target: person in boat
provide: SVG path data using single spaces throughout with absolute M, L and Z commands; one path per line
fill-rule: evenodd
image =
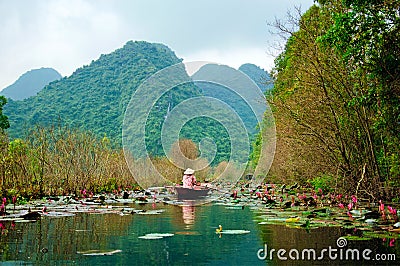
M 196 177 L 194 175 L 194 170 L 190 168 L 187 168 L 184 173 L 182 181 L 183 181 L 183 187 L 186 188 L 193 188 L 194 185 L 196 185 Z

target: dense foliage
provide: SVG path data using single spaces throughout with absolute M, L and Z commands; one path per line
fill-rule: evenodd
M 114 148 L 121 146 L 121 131 L 125 110 L 132 95 L 140 84 L 147 78 L 161 69 L 182 62 L 166 45 L 143 42 L 135 42 L 129 41 L 124 47 L 106 55 L 101 55 L 99 59 L 91 62 L 90 65 L 77 69 L 72 75 L 53 82 L 47 86 L 35 96 L 19 101 L 14 101 L 10 99 L 4 110 L 9 117 L 11 126 L 8 132 L 9 138 L 25 138 L 28 131 L 38 125 L 42 126 L 63 125 L 94 133 L 98 137 L 108 136 Z M 181 102 L 192 97 L 204 95 L 204 91 L 194 84 L 184 84 L 172 89 L 155 103 L 146 124 L 146 147 L 150 155 L 154 157 L 163 157 L 168 151 L 163 150 L 161 144 L 161 129 L 165 118 L 172 109 Z M 215 165 L 222 161 L 228 161 L 230 156 L 231 144 L 229 137 L 223 126 L 217 121 L 205 117 L 201 117 L 187 123 L 182 129 L 180 138 L 192 139 L 197 144 L 206 137 L 213 139 L 217 146 L 217 154 L 212 163 Z M 257 123 L 251 116 L 251 110 L 247 110 L 242 118 L 252 135 L 256 132 L 255 127 Z M 244 70 L 256 77 L 256 73 L 264 72 L 255 66 L 251 65 L 243 66 Z M 221 91 L 220 95 L 223 101 L 233 101 L 233 105 L 238 106 L 231 96 Z M 216 92 L 222 88 L 212 88 Z
M 28 137 L 24 139 L 15 139 L 10 142 L 5 134 L 0 134 L 0 193 L 6 197 L 19 196 L 26 199 L 40 197 L 46 195 L 61 195 L 72 194 L 79 195 L 80 191 L 85 190 L 93 192 L 109 192 L 123 188 L 132 188 L 136 183 L 125 163 L 124 155 L 122 150 L 111 149 L 109 138 L 99 139 L 89 132 L 84 132 L 63 127 L 49 128 L 37 127 L 29 131 Z
M 3 130 L 8 129 L 10 125 L 7 116 L 3 114 L 3 108 L 5 104 L 6 106 L 7 100 L 4 96 L 0 96 L 0 130 L 2 134 L 3 132 Z
M 101 55 L 98 60 L 92 61 L 90 65 L 77 69 L 71 76 L 52 83 L 44 88 L 38 95 L 22 101 L 10 101 L 5 110 L 10 119 L 10 126 L 9 134 L 11 138 L 20 137 L 22 133 L 36 124 L 47 126 L 54 124 L 63 123 L 75 128 L 80 128 L 91 131 L 98 136 L 107 135 L 114 143 L 120 143 L 121 128 L 124 112 L 132 93 L 143 80 L 162 68 L 180 62 L 173 52 L 164 45 L 130 41 L 124 47 L 106 55 Z
M 275 84 L 272 95 L 269 100 L 274 109 L 278 134 L 277 152 L 269 178 L 292 179 L 304 181 L 330 176 L 335 187 L 368 197 L 391 196 L 390 187 L 399 187 L 400 165 L 400 142 L 399 137 L 400 109 L 399 68 L 400 18 L 398 1 L 333 1 L 320 1 L 300 17 L 300 13 L 288 17 L 290 25 L 277 21 L 275 25 L 281 35 L 287 35 L 285 51 L 277 58 L 274 72 Z

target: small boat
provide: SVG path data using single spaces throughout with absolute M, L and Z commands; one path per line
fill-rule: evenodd
M 210 191 L 210 188 L 204 187 L 196 186 L 193 188 L 186 188 L 178 186 L 175 186 L 175 189 L 177 193 L 178 197 L 178 199 L 183 200 L 194 200 L 203 198 L 207 196 L 209 191 Z

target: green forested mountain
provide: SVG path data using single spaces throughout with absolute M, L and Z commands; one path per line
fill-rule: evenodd
M 273 85 L 273 82 L 269 73 L 263 69 L 253 64 L 247 63 L 242 65 L 241 65 L 238 70 L 242 71 L 244 73 L 252 79 L 263 92 L 265 92 L 268 90 L 272 89 Z
M 67 125 L 73 128 L 91 131 L 100 138 L 106 135 L 116 146 L 121 145 L 122 125 L 126 109 L 133 93 L 144 80 L 163 68 L 182 62 L 167 46 L 140 41 L 130 41 L 121 48 L 109 54 L 103 55 L 98 59 L 76 70 L 72 75 L 53 82 L 47 86 L 35 96 L 20 101 L 10 100 L 4 108 L 4 113 L 9 117 L 10 125 L 8 133 L 11 138 L 20 138 L 29 133 L 29 129 L 37 125 L 47 126 L 54 125 Z M 206 95 L 220 99 L 236 107 L 251 135 L 256 133 L 255 127 L 257 122 L 245 105 L 237 104 L 241 99 L 229 94 L 222 88 L 213 88 L 207 93 L 195 84 L 185 84 L 173 88 L 155 102 L 146 122 L 146 147 L 149 154 L 153 156 L 164 156 L 168 151 L 164 151 L 161 145 L 161 129 L 169 111 L 182 101 L 197 96 Z M 197 144 L 206 137 L 214 140 L 217 150 L 213 164 L 229 159 L 231 148 L 230 138 L 221 122 L 202 116 L 187 122 L 181 129 L 179 137 L 191 139 Z M 151 96 L 150 90 L 147 95 Z
M 124 47 L 106 55 L 101 55 L 98 60 L 92 61 L 89 65 L 79 68 L 70 76 L 54 82 L 47 86 L 35 96 L 21 101 L 10 101 L 4 109 L 10 120 L 10 126 L 9 133 L 11 137 L 20 137 L 29 128 L 36 124 L 49 125 L 60 123 L 91 131 L 100 136 L 106 135 L 118 143 L 121 135 L 121 126 L 125 109 L 132 93 L 143 80 L 162 68 L 181 62 L 169 48 L 161 44 L 153 44 L 145 42 L 135 42 L 129 41 Z
M 27 72 L 20 76 L 17 81 L 16 81 L 11 85 L 3 89 L 0 94 L 8 98 L 15 100 L 22 100 L 35 95 L 42 89 L 51 82 L 61 79 L 62 77 L 57 71 L 52 68 L 41 68 L 39 69 L 34 69 Z
M 234 88 L 229 88 L 216 83 L 202 82 L 196 82 L 196 84 L 201 90 L 203 95 L 218 99 L 227 104 L 239 115 L 249 133 L 250 139 L 257 131 L 256 127 L 258 122 L 255 113 L 246 101 L 246 96 L 249 96 L 245 94 L 240 95 Z M 242 78 L 237 71 L 233 71 L 230 67 L 210 64 L 211 65 L 206 65 L 201 68 L 198 75 L 205 71 L 207 76 L 211 76 L 213 75 L 223 77 L 224 81 L 234 80 L 236 85 L 241 89 L 249 91 L 255 90 L 256 86 L 247 89 L 246 85 L 242 85 Z M 251 64 L 246 64 L 242 66 L 249 66 L 249 68 L 245 67 L 245 71 L 241 71 L 244 73 L 253 81 L 258 80 L 262 86 L 266 84 L 261 84 L 262 74 L 266 74 L 265 72 L 256 66 Z M 258 100 L 263 101 L 261 93 Z M 260 116 L 258 120 L 262 120 Z

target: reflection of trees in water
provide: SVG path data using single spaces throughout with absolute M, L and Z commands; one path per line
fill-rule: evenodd
M 371 249 L 373 254 L 388 254 L 394 252 L 386 249 L 382 246 L 382 239 L 377 238 L 369 240 L 357 241 L 348 240 L 347 245 L 341 248 L 338 248 L 337 243 L 337 238 L 347 235 L 362 235 L 361 231 L 355 228 L 349 229 L 344 229 L 340 227 L 331 227 L 327 226 L 311 229 L 308 233 L 306 229 L 291 228 L 284 225 L 260 225 L 261 236 L 264 244 L 266 243 L 268 248 L 267 261 L 269 258 L 271 249 L 275 249 L 275 253 L 273 253 L 273 265 L 320 265 L 324 264 L 331 265 L 336 265 L 344 263 L 347 265 L 353 265 L 358 260 L 349 260 L 347 263 L 346 260 L 339 260 L 340 250 L 342 249 L 345 257 L 347 249 L 356 249 L 359 251 L 360 261 L 362 261 L 362 251 L 366 249 Z M 311 263 L 310 260 L 289 260 L 289 252 L 291 249 L 295 249 L 299 251 L 301 256 L 302 250 L 311 249 L 315 249 L 317 259 L 321 254 L 321 250 L 329 248 L 330 245 L 333 249 L 337 249 L 337 252 L 332 253 L 332 256 L 337 253 L 338 259 L 332 261 L 326 251 L 324 254 L 323 260 L 316 260 Z M 288 261 L 278 260 L 276 252 L 279 249 L 284 249 L 288 252 L 283 256 L 288 257 Z M 305 253 L 306 259 L 309 253 Z
M 125 234 L 127 229 L 133 218 L 131 215 L 126 216 L 122 216 L 115 214 L 79 214 L 73 217 L 53 218 L 44 218 L 34 223 L 17 223 L 16 227 L 12 230 L 8 230 L 8 233 L 0 236 L 0 252 L 3 261 L 14 260 L 22 261 L 47 262 L 54 260 L 77 260 L 77 251 L 95 250 L 93 249 L 103 250 L 107 249 L 107 244 L 111 236 L 121 236 Z

